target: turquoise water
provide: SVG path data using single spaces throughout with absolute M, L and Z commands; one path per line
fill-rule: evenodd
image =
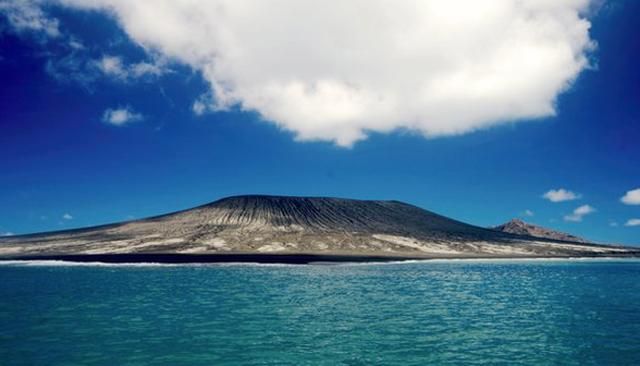
M 452 261 L 393 264 L 278 266 L 239 265 L 177 266 L 68 266 L 0 265 L 0 365 L 368 365 L 485 364 L 640 365 L 640 260 L 603 261 L 507 261 L 479 262 Z

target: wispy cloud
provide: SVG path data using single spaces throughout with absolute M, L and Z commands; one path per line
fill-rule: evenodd
M 159 76 L 171 71 L 165 66 L 167 65 L 163 62 L 157 60 L 153 63 L 145 62 L 140 62 L 129 65 L 129 74 L 135 78 L 139 78 L 145 76 Z
M 526 210 L 521 214 L 524 216 L 529 217 L 533 217 L 535 215 L 534 212 L 528 209 Z
M 101 75 L 96 68 L 89 48 L 73 35 L 61 29 L 59 20 L 49 14 L 45 9 L 54 2 L 38 0 L 32 0 L 14 1 L 0 0 L 0 25 L 6 19 L 7 27 L 2 27 L 1 31 L 6 31 L 29 38 L 39 44 L 41 48 L 36 52 L 40 56 L 46 58 L 45 65 L 45 72 L 51 77 L 60 82 L 71 82 L 76 83 L 92 92 L 91 84 Z
M 640 219 L 636 218 L 632 218 L 634 219 L 629 219 L 625 224 L 625 226 L 631 227 L 636 226 L 640 226 Z
M 197 115 L 201 115 L 205 113 L 208 109 L 208 104 L 206 103 L 205 102 L 203 98 L 202 97 L 198 99 L 193 103 L 192 108 L 193 112 Z
M 68 220 L 72 220 L 73 218 L 73 216 L 71 214 L 67 213 L 65 213 L 62 217 L 63 219 Z
M 102 71 L 104 74 L 122 79 L 124 79 L 127 77 L 127 73 L 124 69 L 122 64 L 122 60 L 120 57 L 110 56 L 105 56 L 96 62 L 98 69 Z
M 96 71 L 92 61 L 87 56 L 84 50 L 75 48 L 68 44 L 67 47 L 61 46 L 61 50 L 66 50 L 67 52 L 63 54 L 51 55 L 46 62 L 45 70 L 49 76 L 62 83 L 75 83 L 83 87 L 88 91 L 93 91 L 93 84 L 101 75 Z
M 109 124 L 117 126 L 123 126 L 130 123 L 142 120 L 143 118 L 142 114 L 136 112 L 132 110 L 129 106 L 122 107 L 113 109 L 107 109 L 103 114 L 102 121 Z
M 0 232 L 0 237 L 12 236 L 15 234 L 12 232 Z
M 582 205 L 575 209 L 571 214 L 564 216 L 564 220 L 566 221 L 573 222 L 580 222 L 582 221 L 584 216 L 591 214 L 597 211 L 596 210 L 596 209 L 589 205 Z
M 139 81 L 150 82 L 171 71 L 164 62 L 153 60 L 149 62 L 144 61 L 127 64 L 120 56 L 104 56 L 97 59 L 91 58 L 90 51 L 86 50 L 78 41 L 70 41 L 58 47 L 62 50 L 67 50 L 62 54 L 52 54 L 47 61 L 46 70 L 49 75 L 62 82 L 76 82 L 92 92 L 95 81 L 103 80 L 124 83 Z
M 128 81 L 149 76 L 160 76 L 167 72 L 166 64 L 160 59 L 156 60 L 152 63 L 146 62 L 140 62 L 127 65 L 124 62 L 122 58 L 118 56 L 105 55 L 101 59 L 94 61 L 97 68 L 106 76 L 112 77 L 121 81 Z
M 24 0 L 22 1 L 0 1 L 0 17 L 4 16 L 7 20 L 9 24 L 15 32 L 20 33 L 29 31 L 36 32 L 42 32 L 45 36 L 55 38 L 61 35 L 58 20 L 44 13 L 39 2 L 35 1 Z
M 549 191 L 542 195 L 543 198 L 548 200 L 552 202 L 559 202 L 575 200 L 581 198 L 581 195 L 569 190 L 563 188 L 558 189 L 553 189 Z
M 639 188 L 628 191 L 620 200 L 621 202 L 628 205 L 640 205 L 640 188 Z
M 151 81 L 160 76 L 171 71 L 167 58 L 152 52 L 148 53 L 146 59 L 136 62 L 128 63 L 121 57 L 106 54 L 99 58 L 95 58 L 97 48 L 86 45 L 73 34 L 60 26 L 60 21 L 47 12 L 49 5 L 61 5 L 58 1 L 24 0 L 20 1 L 0 0 L 0 25 L 6 19 L 7 27 L 1 27 L 2 32 L 6 29 L 15 34 L 27 36 L 41 44 L 42 49 L 39 54 L 47 58 L 45 70 L 49 75 L 59 81 L 77 83 L 92 92 L 92 83 L 103 77 L 120 82 L 127 82 L 140 80 Z

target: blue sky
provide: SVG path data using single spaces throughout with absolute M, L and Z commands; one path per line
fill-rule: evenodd
M 341 105 L 340 92 L 328 95 L 329 104 L 315 104 L 281 94 L 253 94 L 262 87 L 251 68 L 222 75 L 224 50 L 210 60 L 175 56 L 172 44 L 157 43 L 154 33 L 141 33 L 127 6 L 111 11 L 85 8 L 76 1 L 63 5 L 54 2 L 0 3 L 0 232 L 17 234 L 73 228 L 139 218 L 191 207 L 231 195 L 256 193 L 401 200 L 479 226 L 496 225 L 515 217 L 603 242 L 640 244 L 640 226 L 629 226 L 640 217 L 640 198 L 628 192 L 640 188 L 640 77 L 637 60 L 640 55 L 640 29 L 635 15 L 640 12 L 640 4 L 630 0 L 591 6 L 579 16 L 589 23 L 589 44 L 576 51 L 590 64 L 581 66 L 567 82 L 550 91 L 544 87 L 559 81 L 551 79 L 519 100 L 500 95 L 479 105 L 437 104 L 429 99 L 426 107 L 400 83 L 370 82 L 362 72 L 362 90 L 384 91 L 403 100 L 384 110 L 366 103 Z M 338 81 L 354 69 L 320 63 L 316 68 Z M 548 191 L 561 189 L 573 192 L 575 198 L 554 202 L 542 196 Z M 378 65 L 381 54 L 371 67 L 396 66 L 388 80 L 405 80 L 403 63 Z M 271 72 L 274 80 L 281 75 L 268 66 L 272 60 L 257 60 L 259 72 Z M 334 81 L 314 83 L 317 94 L 337 89 Z M 298 58 L 299 46 L 293 46 L 285 51 L 287 60 Z M 422 76 L 416 65 L 409 65 L 408 81 Z M 351 112 L 361 106 L 375 109 L 375 115 Z M 410 117 L 395 110 L 410 111 L 416 121 L 403 123 Z M 310 70 L 296 69 L 297 75 L 311 75 Z M 228 88 L 217 93 L 213 81 Z M 490 114 L 508 104 L 500 115 Z M 548 98 L 553 111 L 545 110 Z M 572 198 L 559 192 L 556 198 Z M 261 41 L 260 31 L 251 36 Z M 571 68 L 560 64 L 560 72 Z

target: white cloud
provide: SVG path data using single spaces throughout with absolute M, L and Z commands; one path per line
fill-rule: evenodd
M 625 204 L 630 205 L 640 205 L 640 188 L 632 190 L 631 190 L 626 193 L 620 200 Z
M 575 222 L 581 222 L 584 216 L 596 212 L 596 209 L 589 205 L 582 205 L 574 210 L 572 214 L 564 216 L 564 220 L 566 221 Z
M 49 37 L 56 37 L 60 36 L 59 23 L 57 19 L 49 17 L 43 11 L 41 7 L 41 1 L 31 0 L 12 1 L 0 0 L 0 15 L 4 15 L 11 26 L 18 33 L 27 31 L 42 32 Z
M 73 218 L 73 216 L 71 214 L 67 213 L 65 213 L 62 217 L 63 219 L 68 220 L 72 220 Z
M 193 112 L 197 115 L 201 115 L 205 113 L 207 110 L 207 106 L 200 98 L 193 103 L 192 108 Z
M 595 209 L 592 207 L 588 205 L 582 205 L 574 210 L 574 214 L 579 215 L 584 215 L 589 214 L 595 212 Z
M 147 60 L 126 64 L 120 56 L 104 55 L 98 59 L 92 58 L 91 46 L 88 47 L 71 33 L 63 33 L 60 28 L 60 22 L 55 18 L 50 16 L 47 11 L 51 5 L 59 5 L 60 1 L 54 0 L 24 0 L 18 1 L 0 0 L 0 34 L 4 29 L 4 22 L 5 18 L 9 30 L 17 34 L 28 33 L 43 43 L 55 38 L 55 51 L 47 49 L 44 54 L 48 56 L 46 70 L 55 79 L 76 81 L 85 86 L 93 82 L 101 75 L 112 77 L 120 81 L 130 81 L 146 77 L 160 76 L 170 71 L 164 58 L 151 52 Z
M 584 16 L 590 0 L 488 0 L 484 1 L 434 0 L 389 2 L 382 0 L 327 1 L 295 0 L 267 1 L 217 0 L 204 1 L 56 0 L 74 8 L 101 10 L 114 16 L 131 38 L 146 49 L 190 66 L 201 73 L 210 84 L 213 104 L 206 108 L 196 102 L 193 109 L 197 113 L 236 106 L 261 113 L 263 118 L 294 132 L 298 140 L 324 140 L 347 146 L 365 138 L 369 132 L 387 132 L 399 129 L 418 131 L 426 136 L 456 135 L 501 123 L 554 115 L 556 97 L 569 87 L 581 71 L 588 67 L 588 53 L 595 47 L 588 34 L 590 23 Z
M 53 0 L 24 0 L 18 1 L 0 0 L 0 20 L 5 17 L 12 31 L 19 34 L 28 31 L 38 36 L 41 41 L 45 41 L 51 38 L 56 38 L 58 49 L 50 54 L 47 63 L 47 71 L 53 76 L 58 79 L 77 81 L 85 85 L 95 80 L 99 71 L 104 75 L 116 78 L 123 82 L 150 76 L 160 76 L 170 71 L 164 58 L 152 53 L 150 55 L 149 62 L 145 61 L 127 64 L 118 56 L 105 55 L 99 59 L 92 59 L 85 45 L 71 34 L 61 33 L 59 21 L 46 13 L 47 7 L 51 5 L 59 5 L 61 1 Z
M 0 232 L 0 237 L 5 236 L 11 236 L 16 235 L 12 232 Z
M 77 39 L 71 38 L 67 43 L 68 46 L 72 49 L 78 50 L 85 49 L 85 47 L 83 43 Z
M 127 81 L 140 78 L 147 76 L 159 76 L 167 72 L 164 61 L 156 59 L 154 63 L 144 62 L 140 62 L 128 65 L 125 65 L 121 57 L 116 56 L 104 55 L 100 60 L 94 61 L 96 66 L 104 75 L 116 78 L 122 81 Z
M 523 216 L 531 217 L 534 216 L 534 212 L 528 209 L 523 212 Z
M 156 63 L 141 62 L 130 65 L 130 73 L 133 77 L 137 78 L 145 76 L 159 76 L 164 74 L 168 72 L 163 62 L 159 61 L 154 62 Z
M 102 120 L 103 122 L 118 126 L 122 126 L 129 123 L 139 121 L 143 119 L 142 115 L 133 111 L 129 106 L 112 109 L 107 109 L 103 114 Z
M 192 108 L 193 112 L 198 116 L 202 115 L 207 112 L 212 110 L 213 102 L 211 95 L 207 94 L 203 94 L 193 103 Z
M 113 56 L 105 56 L 97 62 L 97 66 L 104 74 L 112 76 L 123 79 L 127 77 L 127 73 L 123 67 L 121 58 Z
M 635 218 L 633 219 L 629 219 L 625 224 L 625 226 L 631 227 L 634 226 L 640 226 L 640 219 Z
M 550 190 L 544 194 L 542 197 L 552 202 L 558 202 L 569 201 L 579 199 L 581 195 L 565 189 L 561 188 L 556 190 Z
M 640 219 L 630 219 L 623 225 L 626 226 L 640 226 Z

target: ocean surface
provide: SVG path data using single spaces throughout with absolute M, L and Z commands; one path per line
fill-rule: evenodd
M 0 365 L 436 365 L 440 364 L 571 365 L 640 365 L 640 260 L 597 260 L 440 261 L 386 264 L 302 265 L 72 265 L 61 263 L 46 265 L 37 262 L 0 264 Z

